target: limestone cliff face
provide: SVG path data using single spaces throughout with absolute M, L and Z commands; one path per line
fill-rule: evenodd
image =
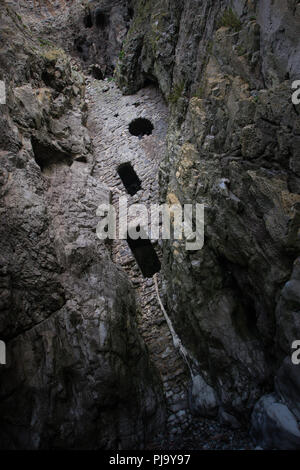
M 123 41 L 127 33 L 133 12 L 128 4 L 119 0 L 77 0 L 65 1 L 54 0 L 50 2 L 40 1 L 40 8 L 31 0 L 18 0 L 18 13 L 32 33 L 40 42 L 46 44 L 55 40 L 67 53 L 78 57 L 84 70 L 89 70 L 98 80 L 103 76 L 112 76 L 116 65 Z M 49 11 L 49 4 L 54 6 Z M 62 9 L 62 3 L 66 5 Z
M 289 367 L 292 341 L 300 337 L 299 308 L 299 216 L 300 188 L 299 155 L 299 109 L 291 101 L 291 83 L 300 77 L 299 44 L 300 7 L 297 1 L 194 1 L 158 2 L 141 0 L 135 4 L 135 15 L 123 47 L 123 54 L 117 69 L 118 81 L 125 93 L 132 93 L 150 79 L 158 84 L 168 101 L 171 112 L 168 137 L 168 151 L 162 168 L 161 181 L 162 201 L 205 204 L 205 244 L 201 251 L 187 252 L 182 242 L 165 243 L 164 252 L 165 299 L 176 331 L 190 354 L 195 372 L 205 381 L 210 399 L 194 396 L 194 412 L 202 414 L 217 414 L 227 422 L 233 417 L 240 421 L 247 420 L 257 399 L 274 389 L 274 379 L 281 365 L 283 371 L 277 377 L 277 390 L 283 403 L 287 403 L 287 388 L 298 390 L 297 382 Z M 271 422 L 270 402 L 261 404 L 263 419 L 253 414 L 253 433 L 264 446 L 287 446 L 286 441 L 281 444 L 272 435 L 267 444 L 258 428 L 265 422 L 264 430 L 269 434 Z M 291 447 L 299 446 L 299 430 L 293 414 L 294 432 Z M 282 384 L 283 374 L 289 381 L 289 388 Z M 299 403 L 297 398 L 291 408 L 298 408 Z
M 109 201 L 109 191 L 92 176 L 93 152 L 85 124 L 86 119 L 85 88 L 83 76 L 75 70 L 62 50 L 37 42 L 15 12 L 1 3 L 1 79 L 7 83 L 7 104 L 1 106 L 1 163 L 1 273 L 0 277 L 1 291 L 0 337 L 7 344 L 7 364 L 0 369 L 0 446 L 5 449 L 86 448 L 98 449 L 117 448 L 141 448 L 150 434 L 164 424 L 164 406 L 158 378 L 149 361 L 147 350 L 137 331 L 135 298 L 128 280 L 111 261 L 107 247 L 96 238 L 97 205 Z

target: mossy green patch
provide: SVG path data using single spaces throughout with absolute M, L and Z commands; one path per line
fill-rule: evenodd
M 53 62 L 61 58 L 65 59 L 66 58 L 66 54 L 65 53 L 62 49 L 54 47 L 49 48 L 49 49 L 42 52 L 43 57 L 45 57 L 48 61 Z
M 205 95 L 205 87 L 203 86 L 198 86 L 196 90 L 193 94 L 193 97 L 200 98 L 198 99 L 203 99 Z
M 44 47 L 49 47 L 53 46 L 51 42 L 48 40 L 46 40 L 42 38 L 38 38 L 38 40 L 41 46 Z
M 172 91 L 169 95 L 168 100 L 170 103 L 175 104 L 183 94 L 184 89 L 185 85 L 184 81 L 181 81 L 173 86 L 173 90 Z
M 219 23 L 219 27 L 228 27 L 232 29 L 236 32 L 238 32 L 241 30 L 242 24 L 240 20 L 236 14 L 232 9 L 233 8 L 226 9 Z

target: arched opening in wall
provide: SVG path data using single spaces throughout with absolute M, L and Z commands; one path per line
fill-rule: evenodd
M 161 264 L 158 257 L 156 252 L 151 242 L 147 237 L 146 239 L 138 238 L 137 240 L 133 240 L 128 233 L 127 238 L 128 244 L 139 267 L 142 273 L 145 278 L 151 278 L 155 273 L 159 272 L 161 268 Z
M 104 29 L 107 25 L 108 27 L 109 21 L 108 16 L 102 11 L 97 10 L 95 14 L 95 18 L 96 26 L 101 29 Z
M 138 118 L 134 120 L 129 124 L 129 132 L 133 135 L 141 138 L 142 137 L 146 135 L 151 135 L 154 128 L 154 127 L 150 120 L 149 120 L 145 118 Z
M 93 21 L 92 17 L 91 12 L 88 12 L 84 18 L 84 26 L 87 28 L 91 28 L 93 25 Z
M 65 165 L 69 166 L 73 163 L 73 159 L 70 155 L 66 154 L 59 150 L 49 145 L 43 143 L 32 137 L 31 142 L 35 160 L 41 169 L 42 172 L 54 165 Z
M 136 194 L 141 188 L 141 182 L 135 171 L 130 163 L 125 163 L 120 165 L 117 169 L 117 171 L 128 193 L 132 196 Z

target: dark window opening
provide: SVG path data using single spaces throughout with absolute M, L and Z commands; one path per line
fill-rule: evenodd
M 158 257 L 156 252 L 151 242 L 148 238 L 146 239 L 142 239 L 140 238 L 136 240 L 131 239 L 128 234 L 127 241 L 130 248 L 143 275 L 146 279 L 154 276 L 153 275 L 161 270 L 161 264 Z
M 93 22 L 91 13 L 89 12 L 84 18 L 84 26 L 87 28 L 91 28 L 93 26 Z
M 109 23 L 108 18 L 106 14 L 100 11 L 97 11 L 95 16 L 96 22 L 96 26 L 102 29 L 109 25 L 107 24 Z
M 134 13 L 134 9 L 130 7 L 129 6 L 128 12 L 129 18 L 132 19 L 133 19 Z
M 52 147 L 41 142 L 34 138 L 32 138 L 31 142 L 36 162 L 43 171 L 48 168 L 55 164 L 61 164 L 69 166 L 74 162 L 71 156 L 60 151 Z
M 138 118 L 134 120 L 129 124 L 129 131 L 132 135 L 137 136 L 141 138 L 145 135 L 151 135 L 154 128 L 154 127 L 150 120 L 143 118 Z
M 138 192 L 141 188 L 141 182 L 131 164 L 129 163 L 124 163 L 119 166 L 117 170 L 118 173 L 128 193 L 132 196 Z

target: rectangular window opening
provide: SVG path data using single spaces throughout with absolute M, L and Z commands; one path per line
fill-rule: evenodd
M 141 188 L 141 182 L 131 164 L 129 163 L 124 163 L 119 166 L 117 170 L 118 173 L 128 193 L 132 196 L 136 194 Z
M 157 254 L 151 242 L 148 238 L 144 239 L 138 238 L 137 240 L 133 240 L 128 233 L 127 237 L 127 241 L 130 248 L 143 275 L 146 278 L 151 278 L 155 273 L 159 272 L 161 268 L 161 264 Z

